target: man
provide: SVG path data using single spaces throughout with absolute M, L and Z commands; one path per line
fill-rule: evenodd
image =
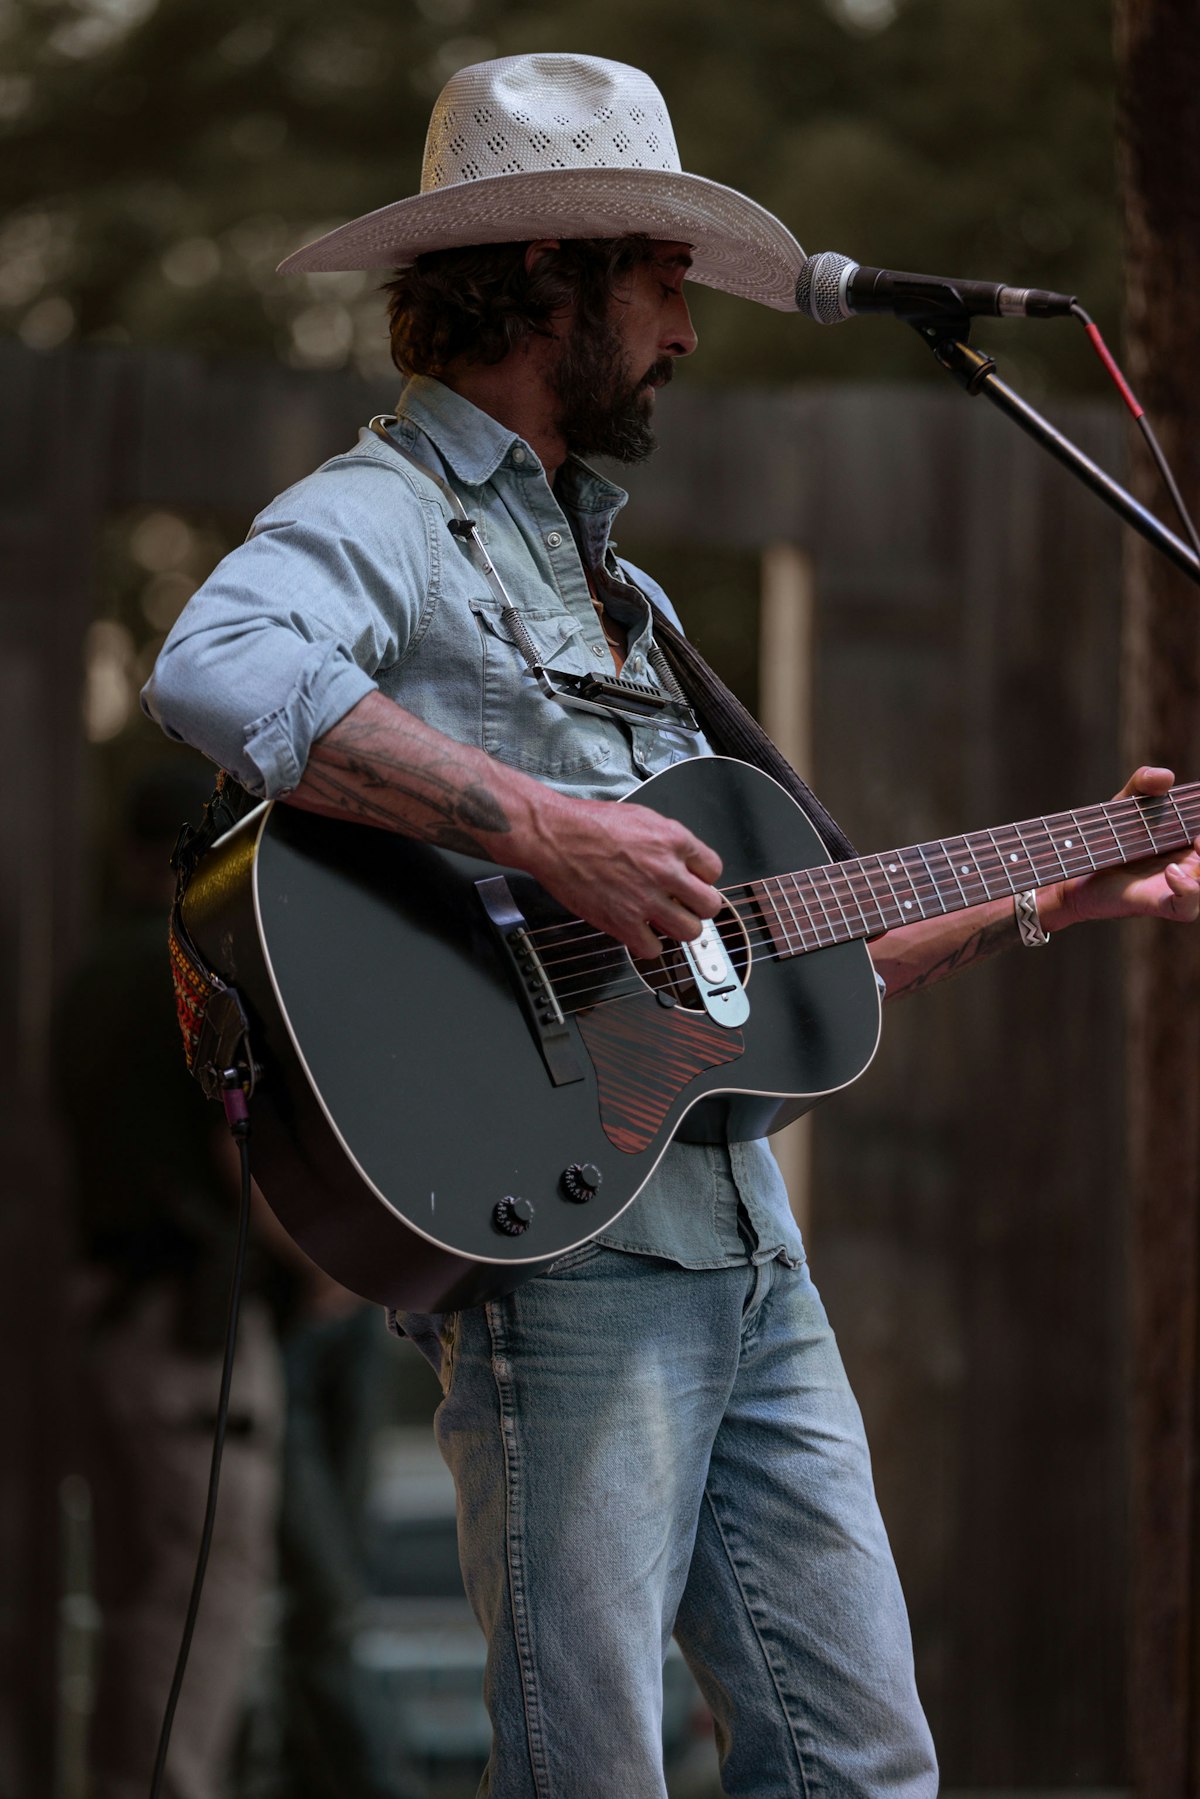
M 680 170 L 663 98 L 643 74 L 593 57 L 515 57 L 460 71 L 434 108 L 420 194 L 342 227 L 283 266 L 308 269 L 389 266 L 393 355 L 411 379 L 395 420 L 280 498 L 184 612 L 146 692 L 150 712 L 257 791 L 526 868 L 572 912 L 646 957 L 666 938 L 692 939 L 721 905 L 718 857 L 687 829 L 635 804 L 607 804 L 676 759 L 705 752 L 676 709 L 664 724 L 573 711 L 530 678 L 530 655 L 579 674 L 599 666 L 670 688 L 645 596 L 673 618 L 656 584 L 611 556 L 608 527 L 625 497 L 578 459 L 589 452 L 635 460 L 649 451 L 656 392 L 696 342 L 682 288 L 687 277 L 787 310 L 803 253 L 786 229 L 746 198 Z M 488 1641 L 487 1694 L 496 1736 L 482 1790 L 500 1799 L 656 1799 L 664 1793 L 660 1746 L 661 1663 L 674 1631 L 715 1714 L 724 1788 L 729 1794 L 927 1799 L 937 1790 L 932 1747 L 914 1690 L 907 1621 L 873 1491 L 860 1422 L 769 1150 L 754 1143 L 672 1145 L 649 1184 L 607 1231 L 507 1298 L 449 1316 L 402 1318 L 443 1376 L 438 1438 L 458 1484 L 463 1575 Z M 1194 920 L 1200 907 L 1200 856 L 1173 865 L 1060 882 L 1025 907 L 1035 937 L 1085 917 L 1146 913 Z M 876 968 L 894 996 L 1020 940 L 1011 903 L 1000 902 L 893 932 L 871 946 Z M 519 620 L 496 601 L 460 536 L 440 481 L 477 519 Z M 1129 790 L 1163 791 L 1168 771 L 1140 770 Z

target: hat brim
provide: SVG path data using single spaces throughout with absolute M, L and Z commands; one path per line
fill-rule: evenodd
M 655 169 L 542 169 L 459 182 L 388 205 L 342 225 L 289 256 L 279 266 L 280 273 L 341 271 L 409 266 L 421 254 L 476 244 L 526 241 L 541 237 L 588 238 L 643 233 L 656 240 L 688 243 L 694 259 L 687 278 L 782 311 L 796 311 L 795 286 L 805 254 L 791 232 L 772 214 L 746 196 L 703 177 Z

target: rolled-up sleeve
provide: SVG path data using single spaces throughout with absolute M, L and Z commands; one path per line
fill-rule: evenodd
M 376 673 L 400 659 L 435 597 L 435 509 L 398 470 L 353 455 L 337 459 L 283 494 L 256 519 L 246 542 L 224 559 L 189 601 L 169 635 L 142 694 L 142 707 L 168 735 L 197 747 L 257 795 L 273 799 L 297 786 L 313 743 L 377 686 Z

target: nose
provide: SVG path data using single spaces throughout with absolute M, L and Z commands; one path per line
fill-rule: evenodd
M 698 337 L 692 322 L 687 302 L 683 293 L 674 296 L 661 341 L 661 348 L 665 354 L 685 356 L 694 352 L 698 344 Z

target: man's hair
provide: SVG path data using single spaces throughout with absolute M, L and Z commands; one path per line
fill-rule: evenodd
M 552 316 L 571 306 L 582 327 L 602 325 L 607 319 L 610 299 L 618 278 L 653 258 L 654 246 L 648 236 L 641 235 L 612 239 L 570 239 L 539 257 L 531 271 L 525 268 L 526 242 L 460 248 L 424 254 L 386 284 L 392 360 L 402 373 L 438 376 L 460 356 L 473 363 L 495 364 L 532 335 L 552 335 Z

